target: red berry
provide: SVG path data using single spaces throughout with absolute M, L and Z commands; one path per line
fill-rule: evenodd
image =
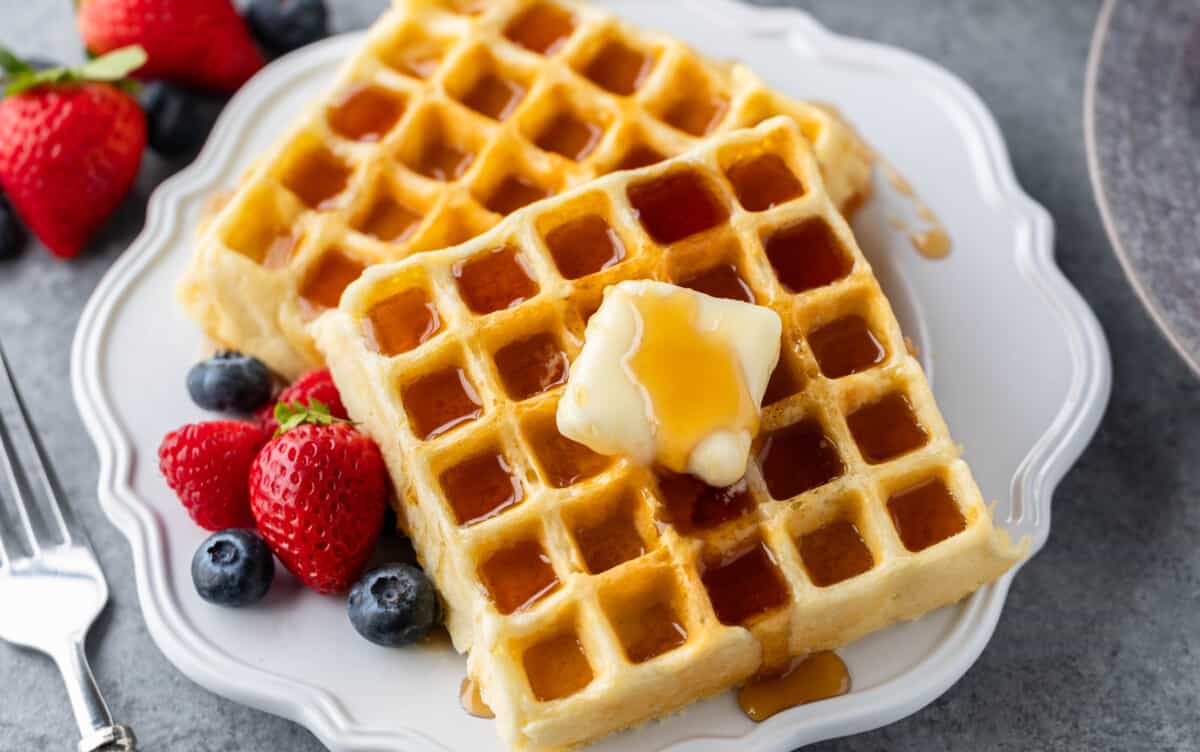
M 348 419 L 349 416 L 328 368 L 307 373 L 281 392 L 275 403 L 298 404 L 305 407 L 309 406 L 311 400 L 315 400 L 326 405 L 334 418 Z M 268 436 L 272 436 L 279 426 L 274 416 L 275 404 L 270 404 L 256 412 L 256 419 Z
M 139 104 L 129 95 L 108 83 L 82 83 L 36 87 L 0 100 L 0 184 L 23 222 L 57 256 L 68 258 L 78 255 L 90 237 L 126 197 L 137 174 L 146 140 L 146 122 Z
M 234 91 L 263 66 L 264 61 L 245 24 L 230 0 L 82 0 L 79 4 L 78 24 L 89 51 L 100 53 L 133 44 L 141 45 L 149 56 L 148 63 L 138 72 L 139 78 L 164 79 L 177 83 L 224 92 Z
M 248 481 L 252 464 L 267 438 L 257 425 L 236 421 L 215 421 L 187 425 L 166 435 L 159 448 L 159 466 L 168 484 L 175 492 L 193 520 L 203 528 L 214 531 L 240 527 L 254 527 L 254 519 L 250 509 Z
M 303 424 L 270 441 L 256 457 L 250 472 L 250 505 L 260 532 L 282 563 L 305 584 L 320 593 L 339 593 L 349 588 L 362 572 L 372 552 L 382 525 L 387 496 L 387 476 L 382 457 L 375 443 L 343 422 L 330 425 Z

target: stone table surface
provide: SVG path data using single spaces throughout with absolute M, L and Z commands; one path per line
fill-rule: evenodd
M 1099 0 L 1066 1 L 813 0 L 799 3 L 834 30 L 906 47 L 955 71 L 982 96 L 1001 124 L 1021 183 L 1056 219 L 1058 261 L 1098 314 L 1112 345 L 1115 363 L 1113 399 L 1097 437 L 1057 491 L 1050 544 L 1015 580 L 999 628 L 976 666 L 944 696 L 908 719 L 871 733 L 817 745 L 820 750 L 955 750 L 1200 749 L 1200 503 L 1200 464 L 1181 460 L 1200 456 L 1200 384 L 1166 343 L 1137 302 L 1110 250 L 1088 185 L 1081 116 L 1085 62 Z M 154 647 L 138 610 L 128 545 L 94 503 L 98 461 L 73 403 L 68 380 L 69 347 L 80 310 L 101 275 L 139 231 L 147 195 L 162 178 L 179 167 L 150 157 L 135 190 L 86 255 L 71 263 L 60 263 L 32 246 L 17 260 L 0 262 L 0 334 L 64 484 L 89 529 L 112 587 L 112 604 L 93 632 L 93 666 L 119 719 L 136 727 L 145 749 L 181 752 L 236 749 L 251 752 L 320 750 L 322 745 L 301 727 L 211 695 L 182 676 Z M 18 752 L 71 749 L 74 732 L 58 675 L 45 658 L 0 644 L 0 750 Z M 0 0 L 0 41 L 26 54 L 76 60 L 81 54 L 66 0 Z M 338 31 L 367 26 L 388 0 L 337 0 L 332 6 Z

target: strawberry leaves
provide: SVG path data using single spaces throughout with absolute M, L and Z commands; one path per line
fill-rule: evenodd
M 275 405 L 274 416 L 279 425 L 274 435 L 275 438 L 303 424 L 312 424 L 326 426 L 340 423 L 354 425 L 353 421 L 336 417 L 331 414 L 329 406 L 319 400 L 310 398 L 307 408 L 299 402 L 286 403 L 281 401 Z
M 37 71 L 6 48 L 0 47 L 0 69 L 4 70 L 7 83 L 3 94 L 15 95 L 37 87 L 86 82 L 98 82 L 111 83 L 125 89 L 134 85 L 125 78 L 144 64 L 147 59 L 146 52 L 139 46 L 135 45 L 116 50 L 91 60 L 76 68 L 55 67 Z

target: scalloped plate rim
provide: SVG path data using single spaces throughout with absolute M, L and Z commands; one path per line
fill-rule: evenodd
M 358 32 L 323 40 L 271 65 L 240 90 L 222 115 L 211 139 L 192 165 L 163 183 L 151 196 L 144 230 L 102 279 L 82 313 L 72 348 L 71 379 L 76 402 L 100 458 L 98 493 L 101 507 L 127 538 L 132 549 L 138 596 L 151 636 L 162 652 L 189 678 L 213 692 L 303 724 L 333 750 L 392 748 L 446 750 L 445 746 L 421 732 L 410 730 L 374 730 L 354 723 L 343 704 L 328 691 L 237 661 L 202 636 L 172 607 L 164 572 L 162 533 L 127 481 L 134 451 L 104 397 L 99 371 L 107 327 L 128 286 L 165 251 L 159 239 L 179 217 L 181 200 L 218 175 L 232 154 L 235 125 L 252 117 L 258 97 L 303 70 L 327 63 L 360 36 Z M 1048 537 L 1052 491 L 1089 442 L 1104 411 L 1112 383 L 1108 347 L 1095 316 L 1053 261 L 1053 224 L 1048 212 L 1020 189 L 996 123 L 979 98 L 957 77 L 926 59 L 892 46 L 835 35 L 800 9 L 752 7 L 733 0 L 710 0 L 700 11 L 737 15 L 752 33 L 795 33 L 805 38 L 822 56 L 892 66 L 934 87 L 959 108 L 976 137 L 971 145 L 981 185 L 994 205 L 1006 209 L 1030 241 L 1017 245 L 1019 271 L 1057 313 L 1068 341 L 1073 370 L 1067 397 L 1057 415 L 1023 460 L 1011 483 L 1015 508 L 1028 508 L 1035 551 Z M 779 750 L 876 728 L 914 713 L 949 689 L 978 658 L 994 630 L 1015 570 L 970 598 L 946 640 L 909 671 L 875 687 L 824 703 L 822 717 L 803 724 L 787 724 L 786 714 L 759 725 L 742 739 L 754 750 Z M 727 738 L 698 736 L 672 748 L 692 752 L 719 747 Z

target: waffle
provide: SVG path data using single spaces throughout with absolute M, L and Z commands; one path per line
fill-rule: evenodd
M 477 235 L 520 206 L 619 169 L 644 165 L 685 151 L 704 138 L 784 113 L 794 118 L 815 146 L 834 200 L 844 205 L 865 195 L 871 156 L 849 127 L 825 107 L 793 101 L 771 91 L 745 66 L 709 61 L 670 37 L 638 31 L 606 12 L 567 0 L 497 0 L 474 3 L 422 0 L 401 0 L 379 19 L 326 96 L 252 168 L 229 203 L 203 232 L 178 294 L 185 308 L 214 341 L 258 356 L 279 374 L 292 378 L 320 361 L 306 326 L 319 311 L 336 305 L 343 287 L 366 266 L 457 244 Z
M 499 733 L 514 750 L 570 747 L 666 713 L 810 651 L 836 648 L 879 628 L 956 601 L 1003 573 L 1024 554 L 993 522 L 872 271 L 822 183 L 817 162 L 795 123 L 776 117 L 750 129 L 725 134 L 674 160 L 602 178 L 518 212 L 484 235 L 459 246 L 369 269 L 312 328 L 352 415 L 380 445 L 396 486 L 398 515 L 447 603 L 447 628 L 497 717 Z M 770 306 L 783 319 L 783 353 L 768 388 L 754 460 L 739 485 L 718 490 L 622 459 L 604 458 L 557 435 L 554 417 L 566 373 L 606 286 L 636 277 L 656 279 Z

